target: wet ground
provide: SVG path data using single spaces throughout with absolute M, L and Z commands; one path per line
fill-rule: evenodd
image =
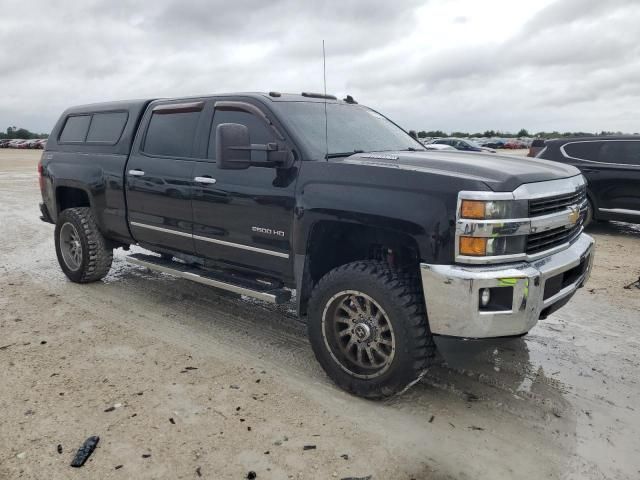
M 621 223 L 599 224 L 590 229 L 598 244 L 592 280 L 566 307 L 539 324 L 526 336 L 454 366 L 438 365 L 409 393 L 385 402 L 370 402 L 351 397 L 334 387 L 315 362 L 302 325 L 289 305 L 279 307 L 230 297 L 203 286 L 125 264 L 123 251 L 117 251 L 112 271 L 104 282 L 82 286 L 69 283 L 58 268 L 53 247 L 53 226 L 38 221 L 37 152 L 0 151 L 0 478 L 192 478 L 241 479 L 254 470 L 258 479 L 367 477 L 374 479 L 509 479 L 513 478 L 626 479 L 640 478 L 639 344 L 640 290 L 631 284 L 640 276 L 640 227 Z M 68 467 L 74 452 L 90 434 L 102 437 L 90 461 L 79 470 Z

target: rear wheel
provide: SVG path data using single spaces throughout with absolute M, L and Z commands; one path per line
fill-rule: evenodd
M 56 224 L 55 235 L 55 244 L 57 257 L 62 270 L 71 281 L 79 283 L 88 283 L 102 279 L 109 271 L 112 263 L 113 251 L 108 245 L 108 243 L 99 230 L 92 212 L 90 208 L 83 207 L 64 210 L 59 216 Z
M 416 278 L 393 271 L 386 264 L 378 262 L 359 261 L 336 268 L 323 277 L 313 291 L 309 306 L 308 330 L 311 344 L 317 359 L 327 374 L 337 385 L 351 393 L 368 398 L 379 398 L 403 392 L 424 374 L 435 356 L 435 347 L 428 326 L 420 282 Z

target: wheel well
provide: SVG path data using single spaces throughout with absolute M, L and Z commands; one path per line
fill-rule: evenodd
M 403 233 L 382 228 L 349 223 L 323 221 L 315 224 L 308 239 L 307 257 L 301 291 L 299 293 L 299 309 L 301 314 L 306 314 L 306 305 L 313 288 L 324 275 L 338 266 L 360 260 L 377 260 L 387 262 L 391 267 L 417 273 L 419 268 L 419 253 L 417 244 L 411 236 Z
M 69 208 L 80 207 L 89 207 L 90 203 L 88 195 L 84 190 L 72 187 L 58 187 L 56 190 L 56 201 L 58 213 Z

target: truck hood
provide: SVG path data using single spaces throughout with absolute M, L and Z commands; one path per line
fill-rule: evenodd
M 579 170 L 572 166 L 535 158 L 503 155 L 478 152 L 460 152 L 448 151 L 422 151 L 374 152 L 354 154 L 341 161 L 348 163 L 378 166 L 384 168 L 397 168 L 412 171 L 460 177 L 483 182 L 493 191 L 512 191 L 523 184 L 571 177 L 580 174 Z

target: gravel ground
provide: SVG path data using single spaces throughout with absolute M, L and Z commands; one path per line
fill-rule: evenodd
M 38 220 L 39 195 L 35 167 L 40 152 L 0 150 L 0 411 L 0 478 L 95 479 L 191 478 L 244 479 L 253 470 L 259 479 L 323 479 L 372 476 L 372 480 L 560 478 L 577 479 L 632 479 L 640 476 L 639 348 L 640 288 L 623 289 L 640 276 L 640 227 L 619 223 L 599 224 L 590 230 L 598 242 L 593 278 L 566 307 L 539 324 L 525 337 L 454 367 L 440 365 L 404 396 L 383 402 L 370 402 L 349 396 L 333 386 L 315 362 L 302 325 L 289 305 L 278 307 L 231 297 L 202 286 L 125 264 L 123 251 L 117 251 L 112 271 L 103 282 L 82 286 L 68 282 L 57 265 L 53 245 L 53 227 Z M 68 466 L 76 450 L 89 435 L 100 435 L 99 446 L 83 469 Z

